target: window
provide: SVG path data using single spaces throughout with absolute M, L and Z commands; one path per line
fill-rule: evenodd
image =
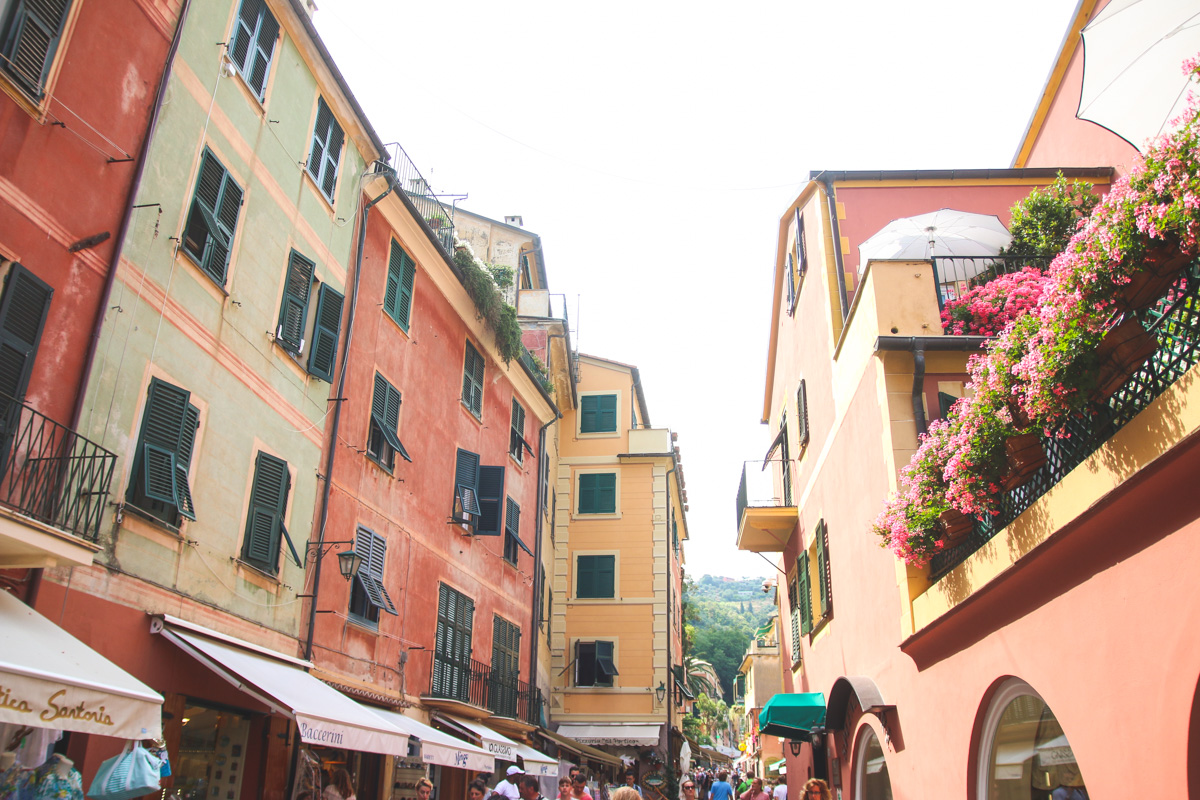
M 506 501 L 505 530 L 504 559 L 515 565 L 518 559 L 518 548 L 533 556 L 532 552 L 525 543 L 521 540 L 519 531 L 520 517 L 520 506 L 509 496 Z
M 470 663 L 472 651 L 472 628 L 474 604 L 472 600 L 443 583 L 439 583 L 439 599 L 431 689 L 434 696 L 464 701 L 468 699 L 470 678 Z
M 820 621 L 824 621 L 830 619 L 833 613 L 832 604 L 832 596 L 831 577 L 829 561 L 828 538 L 827 527 L 822 519 L 816 529 L 813 546 L 814 554 L 813 558 L 817 566 L 817 574 Z
M 516 717 L 519 691 L 520 651 L 520 630 L 517 625 L 495 614 L 493 628 L 493 636 L 489 699 L 489 708 L 493 714 L 503 717 Z
M 481 418 L 483 398 L 484 363 L 482 357 L 469 341 L 467 342 L 465 348 L 462 402 L 476 418 Z
M 45 86 L 61 37 L 71 4 L 69 0 L 16 0 L 5 18 L 0 19 L 4 26 L 0 33 L 0 66 L 26 94 L 39 102 L 44 95 Z M 0 16 L 3 16 L 4 7 L 7 3 L 0 5 Z
M 790 316 L 794 311 L 797 292 L 796 277 L 794 271 L 794 261 L 792 253 L 788 252 L 785 257 L 785 266 L 787 287 L 786 306 Z
M 1018 678 L 1010 678 L 1002 684 L 994 695 L 984 721 L 979 753 L 976 796 L 982 800 L 1027 800 L 1052 797 L 1056 800 L 1085 800 L 1088 796 L 1084 778 L 1067 736 L 1052 710 L 1030 685 Z
M 308 364 L 309 373 L 327 382 L 332 383 L 340 333 L 341 316 L 345 297 L 339 292 L 328 285 L 321 285 L 319 292 L 313 330 L 313 341 Z
M 394 460 L 397 453 L 408 462 L 412 461 L 398 437 L 398 423 L 401 400 L 400 392 L 378 373 L 375 373 L 370 428 L 367 449 L 367 455 L 390 473 L 394 467 Z
M 244 192 L 209 149 L 205 148 L 201 159 L 196 189 L 184 233 L 182 248 L 218 286 L 225 286 L 233 241 Z
M 265 0 L 242 0 L 234 30 L 229 56 L 246 83 L 260 101 L 264 99 L 269 70 L 280 25 L 265 4 Z
M 798 665 L 801 660 L 801 628 L 800 621 L 801 615 L 799 595 L 799 579 L 795 574 L 787 584 L 788 601 L 790 613 L 791 645 L 792 665 Z
M 281 539 L 285 541 L 297 567 L 303 568 L 303 563 L 300 559 L 284 523 L 290 486 L 290 475 L 287 464 L 284 460 L 260 451 L 257 456 L 252 486 L 241 558 L 244 562 L 272 575 L 277 574 Z
M 525 411 L 515 398 L 512 401 L 512 406 L 509 453 L 518 463 L 522 463 L 524 451 L 528 449 L 532 456 L 532 450 L 524 438 L 525 424 Z
M 780 454 L 781 479 L 783 502 L 784 507 L 794 507 L 791 463 L 790 456 L 790 447 L 787 430 L 787 415 L 785 409 L 781 416 L 781 424 L 778 438 Z
M 505 467 L 481 465 L 479 455 L 459 448 L 457 452 L 452 518 L 456 522 L 474 526 L 474 533 L 478 535 L 499 536 L 502 532 L 503 515 L 502 502 L 504 498 Z
M 591 642 L 577 641 L 575 649 L 576 687 L 610 687 L 614 685 L 614 677 L 619 674 L 614 664 L 614 643 L 610 641 L 597 641 Z
M 410 321 L 415 274 L 415 263 L 396 241 L 392 240 L 391 244 L 383 307 L 385 312 L 407 333 L 410 327 Z
M 810 559 L 807 551 L 801 553 L 797 563 L 797 585 L 800 619 L 800 635 L 808 635 L 812 630 L 812 614 L 810 566 Z
M 316 182 L 323 195 L 332 203 L 335 193 L 338 168 L 344 137 L 343 131 L 323 97 L 319 97 L 311 150 L 308 163 L 308 172 Z
M 809 441 L 810 435 L 807 402 L 806 381 L 801 379 L 798 386 L 797 393 L 797 403 L 796 408 L 798 420 L 798 443 L 801 450 L 803 450 Z
M 854 767 L 855 800 L 889 800 L 893 797 L 885 753 L 873 729 L 866 725 L 855 753 Z
M 360 621 L 377 624 L 380 610 L 399 616 L 384 583 L 384 569 L 387 544 L 383 537 L 364 527 L 359 527 L 356 534 L 355 550 L 361 555 L 362 561 L 354 579 L 351 595 L 349 613 Z
M 53 289 L 21 264 L 13 263 L 6 278 L 3 296 L 0 300 L 0 365 L 0 393 L 21 403 L 25 396 L 53 293 Z M 4 406 L 8 406 L 4 398 L 0 398 Z
M 583 473 L 579 475 L 577 513 L 582 514 L 616 514 L 616 473 Z
M 172 526 L 179 526 L 181 517 L 196 520 L 189 483 L 189 469 L 199 422 L 199 410 L 189 403 L 191 393 L 154 377 L 150 384 L 126 500 L 131 505 Z
M 580 433 L 594 433 L 617 432 L 617 394 L 599 394 L 597 395 L 585 395 L 580 398 Z
M 289 260 L 275 341 L 287 351 L 295 355 L 302 354 L 305 342 L 304 336 L 307 323 L 308 307 L 315 267 L 314 262 L 292 249 Z
M 577 555 L 576 598 L 583 599 L 615 598 L 615 555 Z

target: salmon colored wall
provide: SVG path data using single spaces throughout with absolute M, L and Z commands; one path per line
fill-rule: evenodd
M 474 313 L 464 313 L 465 291 L 448 298 L 440 286 L 450 274 L 442 256 L 395 198 L 387 199 L 369 218 L 345 397 L 334 465 L 332 494 L 325 538 L 330 541 L 353 539 L 360 524 L 388 540 L 384 580 L 399 615 L 380 614 L 378 632 L 346 618 L 352 585 L 340 578 L 335 557 L 325 560 L 318 609 L 334 611 L 317 615 L 315 660 L 327 669 L 413 696 L 428 693 L 438 606 L 438 583 L 443 582 L 474 600 L 473 658 L 490 664 L 494 613 L 521 628 L 521 679 L 528 681 L 533 559 L 521 549 L 515 566 L 503 559 L 504 537 L 471 536 L 450 523 L 457 447 L 479 453 L 483 465 L 505 465 L 505 493 L 521 506 L 521 539 L 533 550 L 536 509 L 537 456 L 526 453 L 521 465 L 508 455 L 511 406 L 515 391 L 526 412 L 526 438 L 536 450 L 538 420 L 549 412 L 543 400 L 531 395 L 531 382 L 515 389 L 503 364 L 494 359 L 490 330 L 481 337 L 463 319 L 475 324 Z M 377 371 L 402 393 L 399 437 L 414 461 L 410 464 L 397 457 L 392 475 L 362 454 L 368 438 L 374 375 Z M 407 335 L 382 309 L 391 239 L 396 238 L 417 264 L 409 329 Z M 483 418 L 478 421 L 461 402 L 465 343 L 470 340 L 485 359 Z M 416 648 L 401 679 L 399 659 L 408 648 Z
M 67 121 L 67 128 L 41 123 L 28 112 L 28 105 L 0 92 L 0 258 L 19 261 L 55 289 L 27 395 L 29 403 L 60 423 L 70 424 L 90 335 L 100 309 L 101 295 L 137 162 L 108 163 L 108 159 L 139 155 L 178 13 L 179 0 L 163 4 L 149 14 L 136 0 L 114 0 L 103 3 L 74 3 L 74 26 L 60 43 L 52 101 L 46 101 L 53 119 Z M 73 254 L 67 248 L 78 241 L 107 231 L 109 240 Z M 111 77 L 97 82 L 96 75 Z

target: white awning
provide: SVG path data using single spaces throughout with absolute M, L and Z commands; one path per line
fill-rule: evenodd
M 0 590 L 0 722 L 132 739 L 161 737 L 161 696 L 148 686 L 8 593 Z
M 232 684 L 280 713 L 293 717 L 297 723 L 302 741 L 311 744 L 339 747 L 357 751 L 400 756 L 408 756 L 408 738 L 406 734 L 363 706 L 307 673 L 298 664 L 305 663 L 281 654 L 275 654 L 248 642 L 239 647 L 229 636 L 221 641 L 170 625 L 168 621 L 159 632 Z
M 410 736 L 419 740 L 421 745 L 421 760 L 426 763 L 490 773 L 495 771 L 495 758 L 486 751 L 400 713 L 372 707 L 371 711 Z
M 598 745 L 653 746 L 659 743 L 661 726 L 657 724 L 625 724 L 621 723 L 599 724 L 584 725 L 561 725 L 557 732 L 562 735 L 585 744 Z
M 441 714 L 442 718 L 480 738 L 482 748 L 497 758 L 506 761 L 516 762 L 518 753 L 518 743 L 496 732 L 487 726 L 477 721 L 469 720 L 447 714 Z
M 523 743 L 516 743 L 517 753 L 522 759 L 526 773 L 537 776 L 548 776 L 557 777 L 559 770 L 557 759 L 548 756 Z

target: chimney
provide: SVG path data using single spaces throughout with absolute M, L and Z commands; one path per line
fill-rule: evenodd
M 509 216 L 505 216 L 504 219 L 505 224 L 517 227 L 523 227 L 523 217 L 520 215 L 513 215 Z

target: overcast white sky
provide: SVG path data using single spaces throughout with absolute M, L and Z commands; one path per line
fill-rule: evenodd
M 579 350 L 640 366 L 652 424 L 677 431 L 689 497 L 687 568 L 692 575 L 767 575 L 775 572 L 762 558 L 736 550 L 735 499 L 742 463 L 763 455 L 770 439 L 760 420 L 763 400 L 775 235 L 779 217 L 813 170 L 1008 167 L 1068 25 L 1076 0 L 944 0 L 898 3 L 893 0 L 707 3 L 616 0 L 598 5 L 566 1 L 319 0 L 316 25 L 383 141 L 399 141 L 436 191 L 470 195 L 460 206 L 495 219 L 516 213 L 543 239 L 551 291 L 567 295 Z

